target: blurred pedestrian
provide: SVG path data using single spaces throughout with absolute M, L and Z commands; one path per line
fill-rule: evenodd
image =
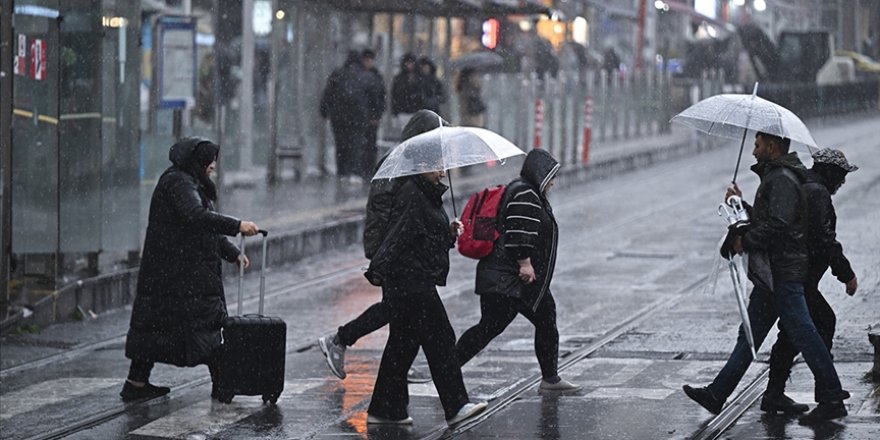
M 360 172 L 367 141 L 370 135 L 371 99 L 370 85 L 374 80 L 372 74 L 366 72 L 362 63 L 361 53 L 357 51 L 350 51 L 344 65 L 332 72 L 327 81 L 320 104 L 320 113 L 323 119 L 329 118 L 333 132 L 336 149 L 336 159 L 337 175 L 344 181 L 355 184 L 363 182 Z
M 169 388 L 149 384 L 150 374 L 155 362 L 185 367 L 207 364 L 213 381 L 216 377 L 217 350 L 221 343 L 220 329 L 227 312 L 221 272 L 221 259 L 249 267 L 249 261 L 225 236 L 257 234 L 257 224 L 216 213 L 213 205 L 217 198 L 216 188 L 210 178 L 219 155 L 219 145 L 203 138 L 183 138 L 171 147 L 169 155 L 172 165 L 161 176 L 152 195 L 147 228 L 131 319 L 124 353 L 131 361 L 128 377 L 120 394 L 124 402 L 168 394 Z M 212 397 L 216 397 L 216 390 L 212 390 Z
M 754 207 L 747 207 L 751 223 L 743 234 L 732 238 L 732 250 L 737 253 L 749 252 L 748 275 L 754 286 L 748 303 L 748 313 L 756 349 L 761 345 L 777 318 L 796 349 L 801 352 L 815 378 L 815 399 L 819 404 L 811 413 L 801 417 L 800 424 L 810 424 L 845 416 L 846 410 L 843 401 L 851 395 L 842 388 L 828 349 L 824 344 L 809 313 L 804 292 L 804 283 L 808 278 L 807 227 L 806 209 L 799 175 L 805 168 L 794 152 L 789 153 L 790 140 L 762 132 L 757 132 L 753 154 L 758 162 L 751 168 L 761 179 L 756 195 Z M 719 414 L 726 400 L 732 393 L 752 362 L 753 356 L 741 324 L 735 346 L 724 367 L 707 387 L 694 388 L 688 385 L 683 386 L 684 392 L 693 400 L 714 414 Z M 725 200 L 732 195 L 742 196 L 735 184 L 726 191 Z
M 388 230 L 380 246 L 373 256 L 366 276 L 373 283 L 383 285 L 383 298 L 391 311 L 390 329 L 388 339 L 382 358 L 368 411 L 368 424 L 412 424 L 408 412 L 409 395 L 406 375 L 421 346 L 426 356 L 434 384 L 438 392 L 448 425 L 452 426 L 483 411 L 487 403 L 470 403 L 455 352 L 455 334 L 435 286 L 445 285 L 449 267 L 449 252 L 461 231 L 461 223 L 456 220 L 451 223 L 442 205 L 442 195 L 448 189 L 441 181 L 446 171 L 433 171 L 401 178 L 401 186 L 394 196 Z M 436 150 L 436 158 L 425 158 L 429 170 L 438 164 L 443 153 Z
M 479 323 L 468 329 L 457 342 L 456 349 L 460 364 L 464 365 L 506 329 L 519 313 L 527 318 L 535 327 L 534 346 L 542 376 L 540 390 L 555 392 L 575 392 L 582 387 L 560 378 L 558 374 L 558 344 L 559 338 L 556 319 L 556 306 L 550 288 L 556 261 L 558 238 L 558 228 L 547 194 L 554 185 L 560 165 L 546 150 L 534 149 L 528 153 L 521 169 L 520 176 L 509 183 L 506 189 L 501 210 L 501 236 L 496 242 L 491 254 L 478 262 L 475 293 L 480 296 L 481 317 Z
M 339 327 L 338 331 L 318 339 L 318 344 L 332 372 L 341 379 L 345 378 L 344 362 L 346 349 L 354 344 L 361 338 L 388 324 L 391 318 L 391 309 L 385 298 L 385 288 L 379 279 L 373 279 L 371 283 L 382 286 L 383 294 L 382 300 L 370 306 L 356 318 Z M 366 207 L 366 213 L 363 236 L 363 246 L 366 259 L 371 259 L 382 244 L 388 232 L 388 228 L 392 221 L 392 205 L 396 194 L 406 179 L 372 179 Z M 422 133 L 438 128 L 441 124 L 445 126 L 449 124 L 433 111 L 423 109 L 415 113 L 404 128 L 401 135 L 403 141 Z M 424 381 L 423 375 L 411 368 L 407 375 L 410 381 Z M 376 172 L 387 157 L 387 153 L 376 167 Z
M 441 113 L 440 108 L 442 104 L 446 102 L 446 93 L 442 83 L 436 74 L 437 68 L 431 59 L 427 57 L 420 57 L 418 60 L 419 69 L 422 76 L 422 80 L 424 100 L 424 108 L 439 114 Z
M 464 126 L 483 127 L 485 123 L 484 118 L 487 107 L 481 96 L 481 83 L 478 72 L 471 68 L 465 68 L 460 71 L 456 86 L 456 90 L 459 96 L 459 111 L 460 125 Z
M 838 281 L 845 284 L 847 294 L 854 295 L 858 287 L 858 281 L 849 261 L 844 255 L 842 245 L 836 240 L 836 214 L 831 198 L 845 182 L 847 173 L 858 170 L 857 166 L 850 164 L 840 150 L 825 148 L 813 154 L 814 166 L 803 174 L 805 181 L 802 186 L 807 207 L 808 217 L 807 247 L 809 259 L 809 267 L 804 287 L 806 302 L 811 318 L 827 349 L 831 350 L 836 324 L 835 313 L 818 288 L 821 279 L 829 267 Z M 771 351 L 768 385 L 761 402 L 761 409 L 765 411 L 779 411 L 787 413 L 802 413 L 808 410 L 808 405 L 797 403 L 783 393 L 790 374 L 794 359 L 798 352 L 781 322 L 778 337 Z
M 368 73 L 367 77 L 368 81 L 366 89 L 368 94 L 369 122 L 362 158 L 359 162 L 360 167 L 359 175 L 368 182 L 371 178 L 376 164 L 378 153 L 377 139 L 380 121 L 386 109 L 386 96 L 384 79 L 375 66 L 375 52 L 370 49 L 364 49 L 361 54 L 361 60 L 364 70 Z
M 418 69 L 416 56 L 411 53 L 405 53 L 400 60 L 400 69 L 393 79 L 391 93 L 391 114 L 397 118 L 397 127 L 402 127 L 409 120 L 413 113 L 425 108 L 424 92 L 423 87 L 423 79 Z

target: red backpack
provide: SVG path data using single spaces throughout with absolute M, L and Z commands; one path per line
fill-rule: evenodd
M 489 255 L 492 251 L 495 242 L 501 235 L 498 218 L 503 197 L 506 189 L 506 185 L 499 185 L 494 187 L 488 188 L 474 194 L 467 203 L 462 214 L 463 232 L 458 239 L 458 250 L 464 256 L 475 259 L 480 259 Z

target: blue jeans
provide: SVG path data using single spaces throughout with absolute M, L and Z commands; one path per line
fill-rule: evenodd
M 799 283 L 777 283 L 773 292 L 757 287 L 752 290 L 748 308 L 756 349 L 762 344 L 777 318 L 785 329 L 792 343 L 802 354 L 815 379 L 815 402 L 827 402 L 845 399 L 849 395 L 843 391 L 829 352 L 818 333 L 810 315 L 806 304 L 803 285 Z M 726 364 L 707 388 L 718 400 L 725 401 L 730 396 L 753 360 L 744 331 L 741 324 L 735 347 Z

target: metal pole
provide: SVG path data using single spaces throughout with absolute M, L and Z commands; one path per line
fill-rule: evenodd
M 254 0 L 243 0 L 242 13 L 242 26 L 241 69 L 242 79 L 240 92 L 241 96 L 241 102 L 239 119 L 241 136 L 239 153 L 240 161 L 240 170 L 247 171 L 252 167 L 253 133 L 254 110 L 253 105 L 253 89 L 254 81 L 253 74 L 255 57 L 254 52 L 253 12 L 254 6 Z
M 277 94 L 278 86 L 278 60 L 280 45 L 278 40 L 283 30 L 283 21 L 273 16 L 270 34 L 270 73 L 267 86 L 269 119 L 269 126 L 270 142 L 269 151 L 267 157 L 267 180 L 269 184 L 274 184 L 277 180 L 278 167 L 277 124 L 277 102 L 278 98 Z M 272 0 L 272 10 L 276 12 L 279 8 L 279 0 Z
M 2 233 L 0 237 L 0 303 L 0 318 L 6 318 L 8 314 L 11 297 L 10 281 L 11 277 L 12 203 L 12 135 L 13 91 L 12 56 L 13 40 L 12 15 L 14 8 L 14 0 L 1 0 L 0 5 L 0 49 L 0 146 L 0 203 L 0 229 Z

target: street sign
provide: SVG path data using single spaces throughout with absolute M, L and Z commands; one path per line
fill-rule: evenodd
M 194 19 L 187 17 L 172 17 L 166 16 L 159 19 L 157 23 L 157 28 L 159 37 L 156 51 L 158 55 L 157 83 L 159 87 L 159 109 L 183 109 L 194 105 L 196 89 L 196 66 L 195 23 Z
M 32 79 L 39 81 L 45 80 L 46 78 L 47 49 L 45 40 L 41 39 L 34 39 L 31 45 L 31 75 Z

